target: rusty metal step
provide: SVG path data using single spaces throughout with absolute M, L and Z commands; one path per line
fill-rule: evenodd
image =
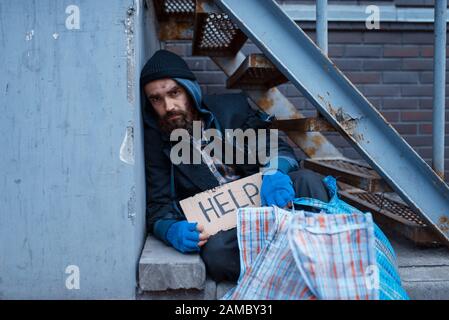
M 193 31 L 195 12 L 195 7 L 196 5 L 195 0 L 146 0 L 147 5 L 149 8 L 152 4 L 158 20 L 158 32 L 160 41 L 177 40 L 193 40 Z
M 376 223 L 384 230 L 392 230 L 410 240 L 415 244 L 421 246 L 438 246 L 442 243 L 435 232 L 428 226 L 422 218 L 408 207 L 403 201 L 388 193 L 372 193 L 357 189 L 349 189 L 339 191 L 340 196 L 343 200 L 364 212 L 371 212 Z
M 195 0 L 153 0 L 155 12 L 159 21 L 166 20 L 170 17 L 183 18 L 188 17 L 193 18 L 195 11 L 195 4 L 196 6 Z
M 207 56 L 216 57 L 233 56 L 237 53 L 247 40 L 246 36 L 230 19 L 228 15 L 222 12 L 217 8 L 212 0 L 147 0 L 147 3 L 153 1 L 154 6 L 159 25 L 159 38 L 161 41 L 174 40 L 193 40 L 192 45 L 192 55 L 199 56 Z
M 257 90 L 266 90 L 284 83 L 288 82 L 288 80 L 263 54 L 250 54 L 239 67 L 234 74 L 229 77 L 227 81 L 227 88 L 232 89 Z
M 336 131 L 334 127 L 323 118 L 319 117 L 315 117 L 311 118 L 291 119 L 277 119 L 272 122 L 271 128 L 281 130 L 287 132 L 331 132 Z
M 218 57 L 229 56 L 235 56 L 243 46 L 247 39 L 246 35 L 232 22 L 227 14 L 223 13 L 214 5 L 213 1 L 207 0 L 196 0 L 194 32 L 192 50 L 192 55 L 198 55 Z
M 313 159 L 304 159 L 304 168 L 310 169 L 325 175 L 332 175 L 339 181 L 346 183 L 363 190 L 371 192 L 388 192 L 392 191 L 386 182 L 371 168 L 367 165 L 361 162 L 345 158 L 336 158 L 328 159 L 330 158 L 320 159 L 315 158 Z

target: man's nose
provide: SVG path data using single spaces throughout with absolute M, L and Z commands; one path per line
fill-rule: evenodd
M 176 105 L 174 100 L 169 98 L 166 98 L 165 101 L 165 106 L 166 112 L 169 112 L 174 110 L 175 108 L 176 110 Z

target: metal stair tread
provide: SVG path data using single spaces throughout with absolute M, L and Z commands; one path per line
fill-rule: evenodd
M 287 82 L 289 80 L 262 54 L 249 54 L 244 61 L 234 74 L 229 77 L 227 81 L 227 88 L 232 89 L 258 89 L 265 90 Z
M 372 192 L 385 191 L 391 191 L 390 187 L 386 184 L 378 174 L 372 168 L 357 161 L 345 158 L 313 158 L 313 159 L 304 159 L 304 167 L 316 171 L 325 175 L 332 175 L 338 179 L 338 180 L 364 190 Z
M 415 244 L 421 246 L 436 246 L 440 245 L 439 238 L 420 216 L 412 210 L 405 204 L 401 201 L 397 201 L 394 196 L 390 196 L 386 193 L 371 193 L 363 190 L 353 189 L 340 190 L 339 194 L 341 198 L 362 211 L 371 212 L 375 221 L 385 230 L 391 230 L 397 233 L 411 241 Z
M 163 20 L 167 19 L 171 16 L 179 17 L 188 16 L 193 17 L 195 12 L 195 0 L 154 0 L 154 5 L 157 16 L 159 20 Z
M 192 48 L 192 55 L 196 56 L 200 55 L 205 56 L 234 56 L 243 46 L 247 39 L 246 35 L 233 23 L 227 14 L 220 11 L 211 1 L 205 0 L 197 0 L 196 3 L 194 29 Z

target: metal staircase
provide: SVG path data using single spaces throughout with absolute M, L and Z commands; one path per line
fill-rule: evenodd
M 418 244 L 439 242 L 449 243 L 449 188 L 401 137 L 396 131 L 341 72 L 334 64 L 280 8 L 274 0 L 154 0 L 154 5 L 159 18 L 161 40 L 192 40 L 192 54 L 208 56 L 228 75 L 227 88 L 242 88 L 259 108 L 277 117 L 272 127 L 285 131 L 287 135 L 309 158 L 304 161 L 304 166 L 318 172 L 335 176 L 342 182 L 354 186 L 342 191 L 346 199 L 355 205 L 379 215 L 390 226 Z M 321 116 L 314 118 L 305 118 L 275 86 L 291 81 L 316 108 Z M 339 131 L 361 155 L 369 165 L 345 158 L 333 144 L 320 132 Z M 251 39 L 263 53 L 247 57 L 240 51 L 247 38 Z M 385 200 L 384 193 L 394 191 L 404 200 L 400 203 Z M 389 204 L 390 209 L 386 211 L 384 204 Z

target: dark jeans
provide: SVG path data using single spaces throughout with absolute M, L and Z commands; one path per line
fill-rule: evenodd
M 236 228 L 230 230 L 220 232 L 215 235 L 210 237 L 208 241 L 202 248 L 200 254 L 205 264 L 208 275 L 217 282 L 226 280 L 236 282 L 240 273 L 240 262 Z M 328 193 L 322 181 L 322 176 L 312 171 L 305 169 L 302 169 L 289 173 L 293 183 L 296 197 L 308 197 L 318 199 L 327 202 L 329 201 Z

